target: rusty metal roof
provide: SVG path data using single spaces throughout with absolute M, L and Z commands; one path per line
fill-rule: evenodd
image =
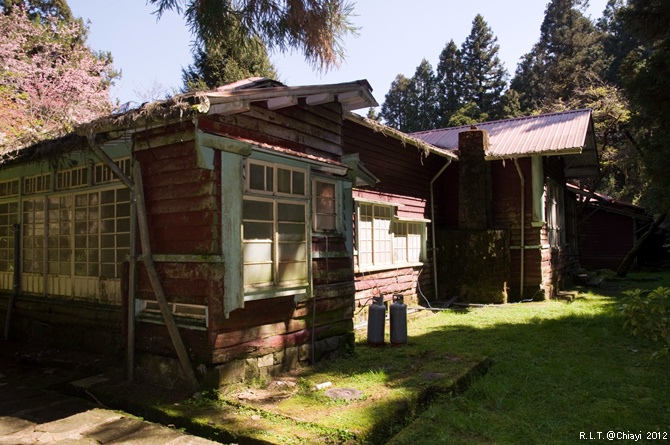
M 498 159 L 524 157 L 535 155 L 580 155 L 570 161 L 573 168 L 571 177 L 593 176 L 598 170 L 598 158 L 596 150 L 590 109 L 543 114 L 474 124 L 476 128 L 488 131 L 490 145 L 486 153 L 487 159 Z M 473 127 L 468 125 L 413 133 L 412 136 L 441 148 L 452 150 L 458 150 L 458 134 Z

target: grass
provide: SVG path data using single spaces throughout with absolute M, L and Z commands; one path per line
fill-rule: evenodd
M 624 280 L 610 277 L 602 289 L 580 294 L 574 303 L 553 302 L 510 305 L 503 308 L 482 308 L 463 314 L 440 314 L 430 320 L 448 339 L 452 353 L 475 353 L 488 355 L 494 363 L 487 375 L 473 383 L 466 393 L 434 403 L 420 418 L 388 443 L 396 444 L 571 443 L 579 441 L 580 434 L 612 431 L 633 434 L 660 431 L 670 435 L 670 380 L 667 376 L 669 357 L 654 360 L 650 357 L 657 346 L 630 336 L 622 330 L 623 320 L 619 311 L 621 292 L 626 289 L 670 286 L 670 275 L 637 273 Z
M 554 301 L 493 306 L 423 315 L 408 322 L 409 344 L 399 348 L 375 348 L 365 345 L 365 332 L 360 333 L 354 356 L 321 363 L 296 375 L 296 385 L 290 393 L 255 401 L 238 398 L 240 389 L 256 395 L 263 393 L 266 384 L 228 389 L 202 405 L 185 403 L 163 407 L 176 418 L 189 418 L 198 423 L 209 437 L 241 443 L 268 443 L 393 444 L 566 444 L 579 442 L 581 433 L 590 438 L 611 431 L 632 435 L 660 431 L 670 440 L 670 357 L 651 358 L 658 345 L 626 334 L 620 309 L 623 290 L 670 286 L 670 273 L 636 273 L 623 280 L 610 275 L 601 289 L 580 292 L 574 302 Z M 331 400 L 313 386 L 328 381 L 333 387 L 360 390 L 363 396 L 354 400 Z

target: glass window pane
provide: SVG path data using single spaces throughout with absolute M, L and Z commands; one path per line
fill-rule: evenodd
M 245 199 L 243 202 L 243 219 L 250 220 L 273 221 L 273 207 L 272 202 L 262 201 L 249 200 Z
M 279 223 L 277 227 L 278 233 L 278 239 L 282 241 L 301 241 L 306 239 L 305 232 L 306 228 L 304 224 L 285 223 Z
M 244 284 L 247 285 L 263 284 L 272 282 L 272 264 L 252 264 L 250 265 L 244 265 Z
M 305 205 L 299 204 L 278 203 L 278 220 L 288 222 L 288 221 L 297 222 L 305 222 Z
M 304 196 L 305 194 L 305 173 L 300 171 L 293 171 L 292 182 L 292 194 Z
M 285 193 L 287 194 L 291 193 L 291 171 L 286 169 L 277 168 L 277 191 L 281 193 Z
M 266 191 L 265 180 L 265 166 L 251 163 L 249 166 L 249 188 L 254 190 Z
M 272 248 L 273 244 L 270 242 L 245 242 L 243 245 L 243 258 L 245 263 L 260 262 L 272 262 Z
M 336 220 L 335 215 L 317 215 L 317 227 L 321 230 L 336 230 Z
M 278 277 L 277 279 L 278 283 L 301 281 L 305 280 L 307 276 L 307 268 L 305 262 L 290 262 L 288 263 L 280 263 L 278 267 Z
M 289 243 L 285 242 L 281 242 L 278 246 L 278 253 L 279 261 L 302 261 L 306 260 L 306 243 L 299 243 L 293 242 Z
M 244 222 L 243 229 L 243 237 L 245 240 L 260 239 L 271 240 L 273 237 L 273 223 L 249 222 Z

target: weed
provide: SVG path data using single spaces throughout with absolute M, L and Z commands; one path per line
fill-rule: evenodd
M 639 336 L 650 339 L 655 342 L 662 341 L 666 345 L 653 353 L 653 357 L 659 357 L 663 355 L 667 355 L 670 349 L 670 287 L 659 287 L 651 291 L 637 289 L 624 292 L 626 297 L 621 307 L 625 319 L 624 326 L 633 336 Z

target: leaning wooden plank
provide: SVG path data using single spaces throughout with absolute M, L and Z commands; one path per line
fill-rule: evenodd
M 156 270 L 151 251 L 146 210 L 143 189 L 140 163 L 135 160 L 133 171 L 133 178 L 135 181 L 135 188 L 137 212 L 137 218 L 140 234 L 140 238 L 144 264 L 153 288 L 164 320 L 181 365 L 183 371 L 189 384 L 196 388 L 198 383 L 180 334 L 169 307 L 166 298 L 160 279 Z

